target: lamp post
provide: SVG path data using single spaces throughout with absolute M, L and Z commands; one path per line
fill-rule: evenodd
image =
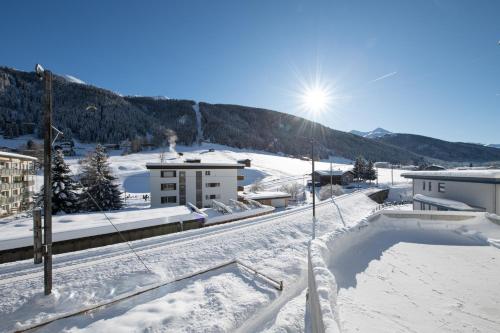
M 38 63 L 35 67 L 35 72 L 38 78 L 44 81 L 44 88 L 45 92 L 44 101 L 44 180 L 44 221 L 43 225 L 44 235 L 44 241 L 42 246 L 44 262 L 44 291 L 45 295 L 51 294 L 52 286 L 52 185 L 51 165 L 52 155 L 52 75 L 51 71 L 45 69 Z

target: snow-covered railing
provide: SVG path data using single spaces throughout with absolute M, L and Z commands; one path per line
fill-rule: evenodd
M 214 200 L 212 200 L 212 208 L 213 208 L 219 212 L 225 214 L 232 214 L 233 212 L 231 208 L 221 202 Z
M 242 202 L 238 201 L 234 199 L 230 199 L 231 204 L 236 207 L 238 207 L 242 210 L 250 210 L 250 207 L 249 207 L 245 204 Z
M 410 200 L 401 200 L 403 201 L 385 202 L 384 203 L 377 205 L 377 207 L 371 211 L 373 212 L 372 213 L 382 210 L 388 207 L 403 206 L 403 205 L 412 204 L 412 201 Z

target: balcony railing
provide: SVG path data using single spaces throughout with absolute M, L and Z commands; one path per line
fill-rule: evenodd
M 0 196 L 0 203 L 1 205 L 6 204 L 10 204 L 16 202 L 20 202 L 23 200 L 23 196 L 21 195 L 15 195 L 17 196 L 12 196 L 8 197 Z
M 28 169 L 8 168 L 0 168 L 0 176 L 15 176 L 30 175 L 34 175 L 36 174 L 34 169 L 32 168 Z
M 32 186 L 24 184 L 29 182 L 14 182 L 12 183 L 4 183 L 0 184 L 0 190 L 3 191 L 8 190 L 19 189 L 28 186 Z

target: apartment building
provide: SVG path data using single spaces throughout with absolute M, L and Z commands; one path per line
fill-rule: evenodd
M 237 200 L 237 192 L 238 180 L 243 180 L 244 178 L 240 171 L 244 169 L 244 164 L 216 163 L 203 163 L 196 161 L 187 163 L 149 163 L 145 166 L 150 172 L 151 208 L 166 207 L 170 206 L 183 205 L 190 203 L 199 208 L 207 207 L 211 207 L 213 199 L 228 205 L 231 199 Z
M 33 157 L 24 155 L 7 152 L 0 152 L 0 216 L 10 215 L 28 209 L 33 201 L 34 179 L 35 170 L 34 165 L 37 159 Z
M 413 179 L 413 206 L 414 210 L 451 210 L 474 211 L 484 211 L 496 214 L 500 214 L 500 170 L 490 169 L 483 170 L 457 170 L 435 171 L 417 171 L 402 174 L 402 177 Z

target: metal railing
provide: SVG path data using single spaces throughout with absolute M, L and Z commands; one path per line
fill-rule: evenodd
M 382 210 L 388 207 L 392 207 L 401 206 L 414 203 L 410 200 L 403 200 L 401 201 L 387 202 L 377 205 L 372 211 L 372 213 Z
M 35 175 L 35 170 L 32 168 L 28 169 L 10 168 L 0 168 L 0 176 L 12 176 L 31 175 Z

